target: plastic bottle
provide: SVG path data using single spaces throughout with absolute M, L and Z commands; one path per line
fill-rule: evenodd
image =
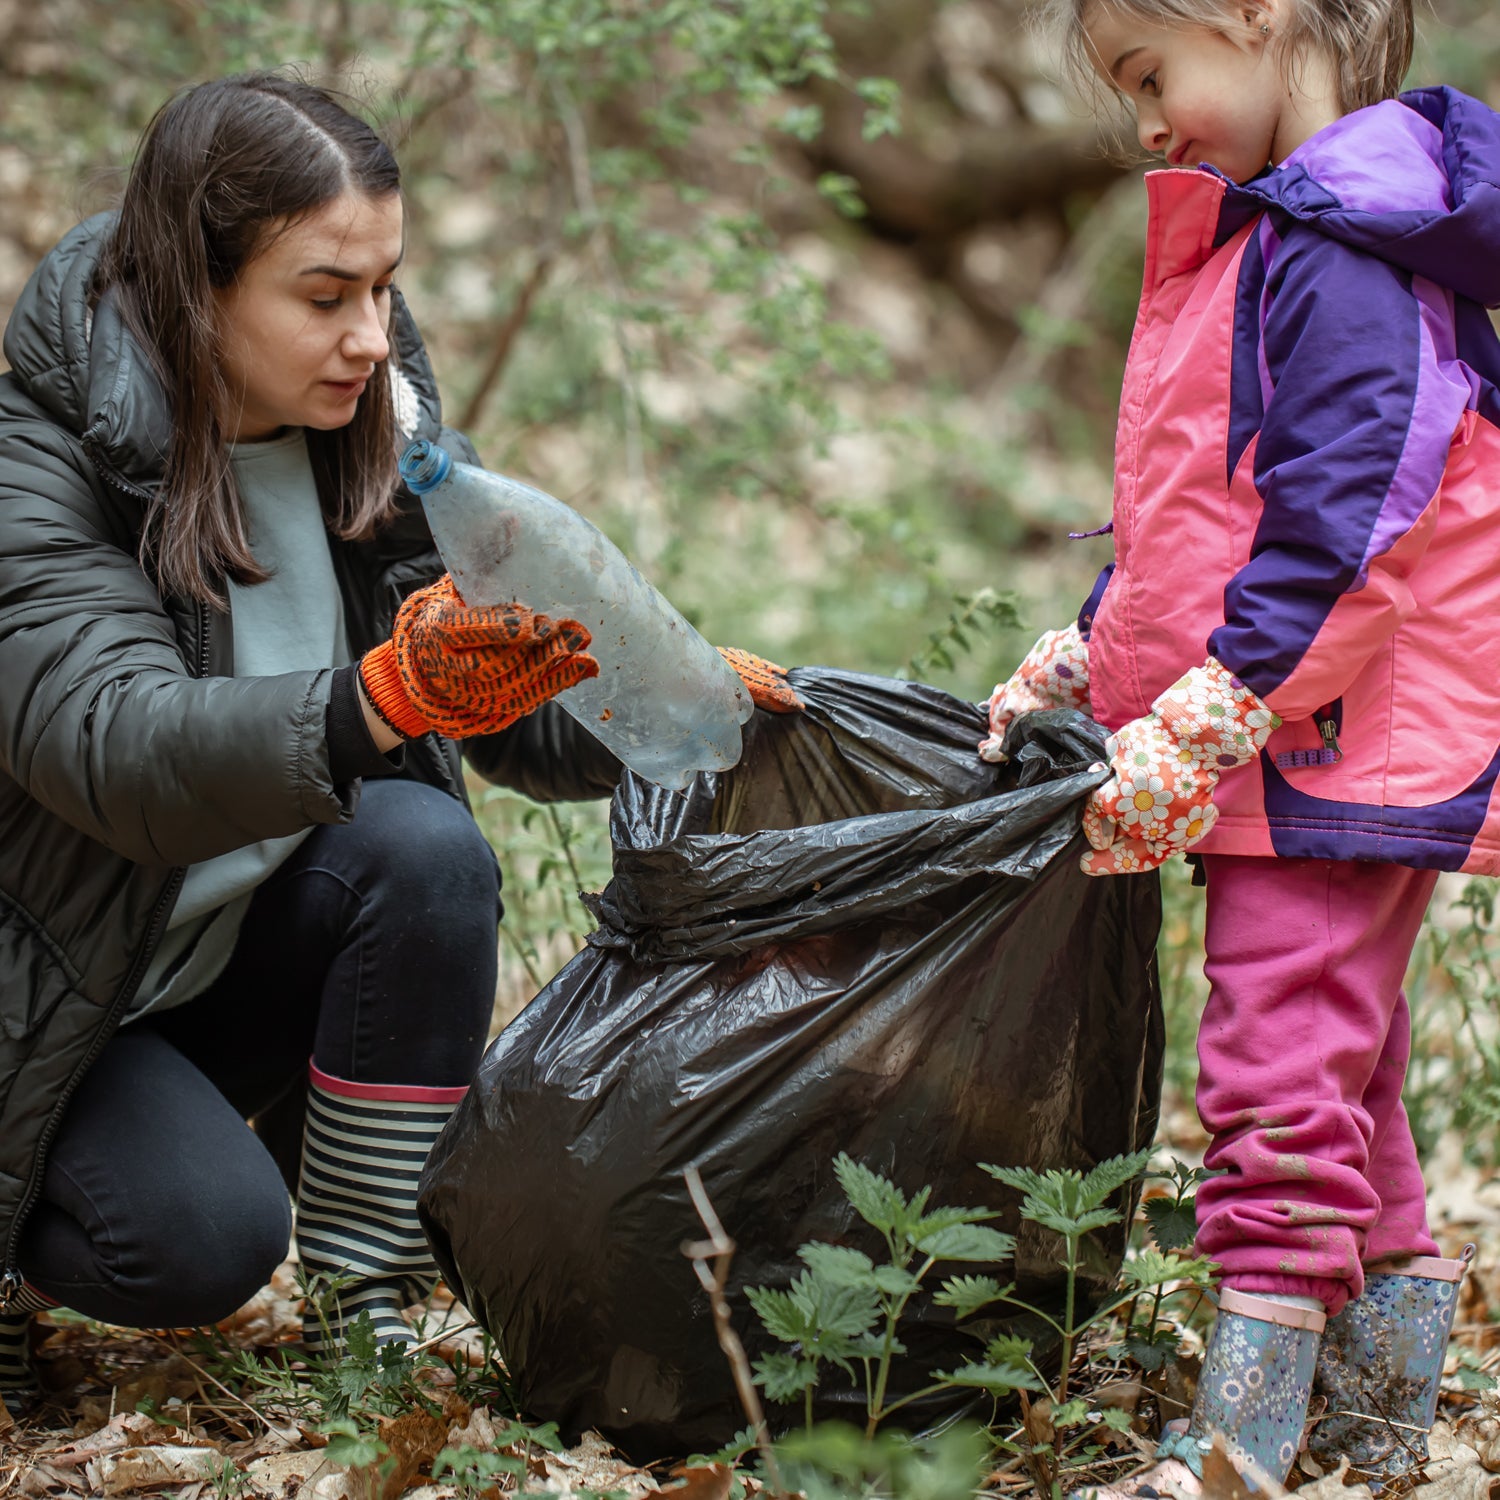
M 436 544 L 463 600 L 474 607 L 519 601 L 549 616 L 578 619 L 589 629 L 600 675 L 559 694 L 556 701 L 635 773 L 672 791 L 682 791 L 698 770 L 723 770 L 737 763 L 741 753 L 741 726 L 754 712 L 750 696 L 733 669 L 592 523 L 552 496 L 507 477 L 456 461 L 439 445 L 425 440 L 410 444 L 399 462 L 402 479 L 421 498 Z

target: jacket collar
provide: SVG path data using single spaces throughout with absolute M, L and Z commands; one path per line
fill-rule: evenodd
M 1258 213 L 1271 209 L 1490 307 L 1500 303 L 1500 186 L 1500 117 L 1480 102 L 1450 87 L 1416 90 L 1344 116 L 1310 138 L 1278 166 L 1242 185 L 1227 183 L 1217 238 L 1221 244 Z M 1223 180 L 1211 167 L 1202 172 Z

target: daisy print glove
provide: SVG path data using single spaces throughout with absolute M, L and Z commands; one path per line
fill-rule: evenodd
M 1020 714 L 1038 710 L 1064 707 L 1088 710 L 1088 646 L 1075 623 L 1063 629 L 1048 632 L 1041 637 L 1006 683 L 997 685 L 987 705 L 990 733 L 978 746 L 981 758 L 994 764 L 1005 760 L 1000 746 L 1010 722 Z
M 1149 714 L 1126 724 L 1108 740 L 1112 776 L 1091 795 L 1083 815 L 1083 827 L 1091 849 L 1081 860 L 1084 872 L 1101 876 L 1155 868 L 1175 853 L 1189 849 L 1209 831 L 1218 816 L 1211 797 L 1222 773 L 1254 760 L 1282 720 L 1222 664 L 1210 657 L 1203 666 L 1191 670 L 1156 700 Z

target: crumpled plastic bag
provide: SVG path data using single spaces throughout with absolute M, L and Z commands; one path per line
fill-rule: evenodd
M 815 1237 L 878 1252 L 876 1237 L 851 1211 L 831 1171 L 840 1151 L 941 1204 L 999 1207 L 996 1227 L 1017 1233 L 1018 1296 L 1061 1312 L 1060 1240 L 1018 1220 L 1018 1199 L 976 1164 L 1087 1168 L 1153 1139 L 1163 1043 L 1154 951 L 1161 910 L 1155 875 L 1096 880 L 1079 872 L 1081 805 L 1105 774 L 1102 729 L 1073 711 L 1028 715 L 1011 727 L 1009 764 L 986 765 L 974 749 L 988 726 L 976 706 L 924 685 L 810 667 L 790 674 L 807 707 L 800 716 L 755 715 L 740 764 L 675 796 L 627 774 L 612 805 L 613 881 L 589 903 L 601 923 L 587 945 L 492 1044 L 471 1089 L 429 1158 L 420 1199 L 423 1218 L 450 1286 L 496 1338 L 522 1408 L 573 1433 L 593 1426 L 639 1459 L 716 1448 L 746 1423 L 683 1242 L 704 1238 L 681 1175 L 693 1163 L 737 1248 L 728 1295 L 751 1358 L 774 1347 L 743 1297 L 745 1285 L 786 1285 L 802 1268 L 796 1248 Z M 986 1338 L 1011 1330 L 1048 1344 L 1039 1319 L 979 1316 L 955 1326 L 952 1312 L 916 1298 L 908 1311 L 893 1390 L 919 1388 L 929 1372 L 979 1357 Z M 1080 1305 L 1104 1295 L 1125 1252 L 1123 1225 L 1087 1239 Z M 863 1396 L 831 1369 L 818 1390 L 820 1414 L 863 1418 Z M 973 1405 L 973 1393 L 956 1392 L 909 1406 L 905 1426 L 928 1426 Z M 800 1409 L 771 1407 L 771 1420 L 799 1421 Z

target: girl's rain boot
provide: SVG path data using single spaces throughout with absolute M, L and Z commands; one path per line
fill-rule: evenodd
M 1346 1454 L 1354 1477 L 1368 1482 L 1378 1494 L 1383 1482 L 1420 1466 L 1428 1457 L 1427 1434 L 1435 1418 L 1441 1377 L 1461 1282 L 1475 1249 L 1469 1244 L 1459 1259 L 1420 1257 L 1385 1264 L 1367 1274 L 1363 1293 L 1327 1323 L 1318 1355 L 1314 1391 L 1327 1397 L 1327 1410 L 1309 1434 L 1308 1450 L 1321 1467 L 1331 1471 Z
M 1254 1489 L 1259 1472 L 1280 1484 L 1289 1472 L 1299 1446 L 1310 1397 L 1318 1344 L 1326 1319 L 1320 1309 L 1223 1288 L 1219 1295 L 1219 1310 L 1207 1347 L 1194 1404 L 1185 1429 L 1165 1434 L 1157 1452 L 1158 1463 L 1140 1475 L 1096 1492 L 1109 1500 L 1170 1500 L 1173 1485 L 1193 1494 L 1201 1490 L 1203 1459 L 1219 1436 L 1231 1461 Z
M 344 1343 L 348 1328 L 363 1311 L 369 1313 L 378 1343 L 411 1340 L 411 1331 L 400 1311 L 430 1293 L 440 1276 L 416 1212 L 418 1180 L 427 1154 L 466 1089 L 357 1084 L 324 1074 L 312 1068 L 298 1201 L 296 1238 L 304 1276 L 340 1277 L 344 1284 L 322 1301 L 329 1330 L 326 1335 L 312 1298 L 304 1315 L 304 1345 L 312 1352 L 325 1352 Z
M 52 1308 L 57 1304 L 24 1281 L 0 1314 L 0 1394 L 12 1416 L 18 1415 L 28 1402 L 40 1395 L 40 1388 L 30 1353 L 30 1331 L 34 1312 Z

